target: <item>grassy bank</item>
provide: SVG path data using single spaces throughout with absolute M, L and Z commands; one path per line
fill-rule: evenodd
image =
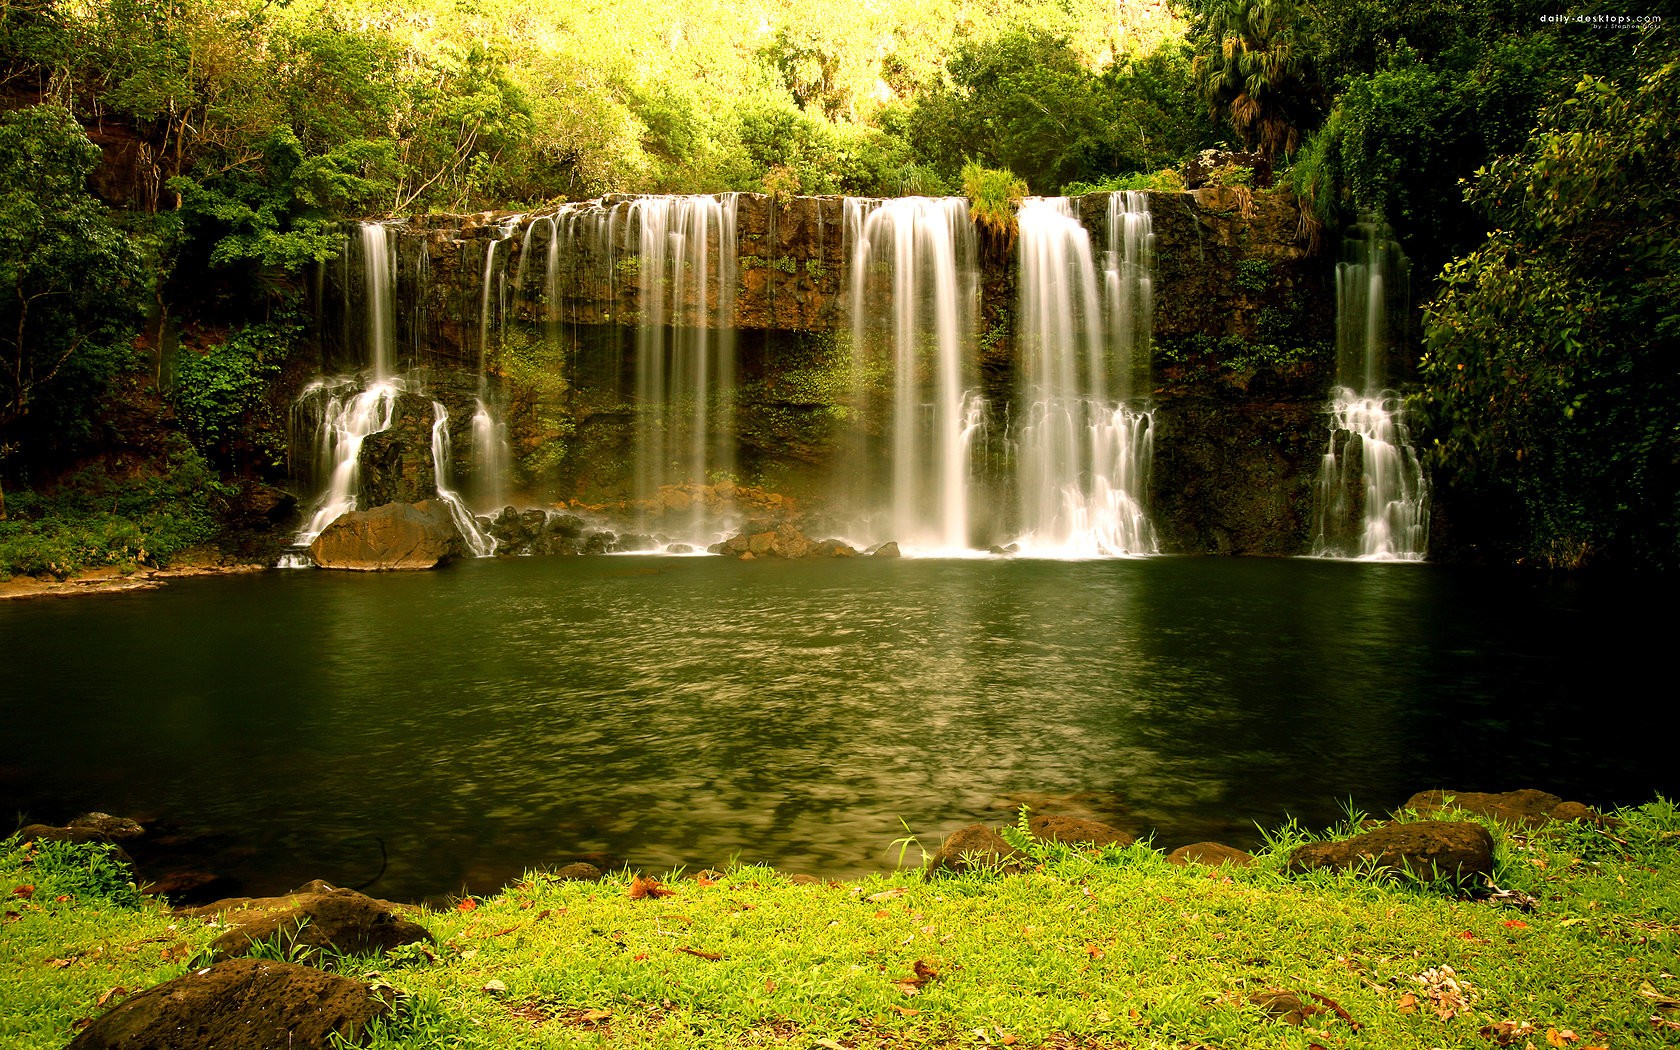
M 1307 836 L 1284 828 L 1248 868 L 1173 867 L 1145 844 L 1086 853 L 1043 846 L 1024 875 L 972 874 L 925 881 L 913 870 L 846 883 L 803 882 L 763 867 L 573 884 L 534 872 L 496 896 L 418 914 L 438 944 L 406 947 L 382 958 L 332 958 L 333 969 L 398 989 L 401 1011 L 375 1038 L 376 1046 L 1213 1047 L 1226 1048 L 1675 1047 L 1680 1033 L 1680 809 L 1663 800 L 1620 813 L 1621 825 L 1557 824 L 1530 834 L 1495 825 L 1499 886 L 1535 898 L 1531 907 L 1456 895 L 1446 888 L 1347 874 L 1283 875 L 1286 854 Z M 39 844 L 30 852 L 15 840 L 0 846 L 0 890 L 9 895 L 0 935 L 0 1045 L 61 1047 L 83 1019 L 131 992 L 185 972 L 218 931 L 138 896 L 96 849 Z

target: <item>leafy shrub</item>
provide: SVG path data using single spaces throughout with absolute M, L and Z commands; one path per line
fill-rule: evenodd
M 177 418 L 200 451 L 231 465 L 239 458 L 234 444 L 255 450 L 266 466 L 282 463 L 285 450 L 278 426 L 263 427 L 265 410 L 264 393 L 269 383 L 279 374 L 301 331 L 301 326 L 282 323 L 248 325 L 230 334 L 225 341 L 199 351 L 183 346 L 176 352 L 174 400 Z
M 114 844 L 98 842 L 77 843 L 46 841 L 23 843 L 14 837 L 4 844 L 0 870 L 11 868 L 31 880 L 35 895 L 48 899 L 67 895 L 85 903 L 99 902 L 121 908 L 138 908 L 140 896 L 129 865 L 121 859 Z
M 989 169 L 970 159 L 961 170 L 964 195 L 970 200 L 970 217 L 982 227 L 1012 242 L 1017 229 L 1017 208 L 1027 193 L 1027 184 L 1008 170 Z

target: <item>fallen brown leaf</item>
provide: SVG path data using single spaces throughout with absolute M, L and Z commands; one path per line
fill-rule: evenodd
M 636 875 L 633 879 L 628 891 L 628 896 L 633 900 L 674 896 L 676 892 L 665 887 L 655 878 Z
M 1573 1030 L 1566 1030 L 1548 1029 L 1546 1036 L 1546 1041 L 1549 1046 L 1556 1048 L 1562 1048 L 1571 1043 L 1578 1042 L 1580 1038 Z
M 35 889 L 34 885 L 21 885 L 16 887 L 12 891 L 12 895 L 26 899 L 32 897 Z
M 462 912 L 467 912 L 475 910 L 478 906 L 478 902 L 474 898 L 468 897 L 457 903 L 456 910 Z
M 710 961 L 717 961 L 722 958 L 721 954 L 709 952 L 686 946 L 679 946 L 676 950 L 683 953 L 688 954 Z
M 1397 1007 L 1401 1013 L 1414 1013 L 1417 1009 L 1417 997 L 1412 993 L 1408 992 L 1401 995 L 1397 1002 Z
M 103 1007 L 115 998 L 121 998 L 127 994 L 126 988 L 119 986 L 108 990 L 100 996 L 96 1002 L 96 1006 Z
M 581 1021 L 591 1023 L 600 1023 L 610 1018 L 612 1015 L 611 1009 L 589 1009 L 580 1014 L 578 1018 Z

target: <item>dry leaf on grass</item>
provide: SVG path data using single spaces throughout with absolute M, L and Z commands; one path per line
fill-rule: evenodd
M 628 891 L 628 896 L 633 900 L 674 896 L 676 892 L 665 887 L 656 879 L 639 875 L 635 875 Z

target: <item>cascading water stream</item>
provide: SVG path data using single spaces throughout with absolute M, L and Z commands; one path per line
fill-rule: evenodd
M 431 448 L 434 467 L 434 485 L 439 498 L 448 506 L 457 529 L 471 553 L 478 558 L 494 554 L 496 540 L 483 530 L 463 501 L 448 484 L 451 451 L 450 440 L 447 428 L 448 411 L 441 402 L 433 400 L 434 421 L 432 429 Z
M 864 450 L 855 465 L 863 476 L 851 496 L 865 506 L 880 505 L 883 486 L 890 512 L 886 530 L 877 523 L 870 531 L 920 551 L 964 551 L 971 547 L 969 493 L 971 450 L 984 416 L 971 361 L 978 295 L 977 237 L 966 200 L 911 197 L 886 200 L 846 199 L 844 217 L 850 267 L 855 397 L 866 432 L 875 428 L 891 435 L 883 450 L 892 466 L 888 480 L 873 476 L 873 456 Z M 892 380 L 891 400 L 872 397 L 866 381 L 890 361 Z
M 293 540 L 295 546 L 306 547 L 341 514 L 357 509 L 360 448 L 367 437 L 391 426 L 397 396 L 408 388 L 402 380 L 392 378 L 395 335 L 393 251 L 385 224 L 371 222 L 359 224 L 358 242 L 362 257 L 363 320 L 366 359 L 371 372 L 365 383 L 350 375 L 317 380 L 305 388 L 294 411 L 318 417 L 312 467 L 327 480 L 307 520 Z M 294 554 L 284 558 L 282 565 L 308 565 L 308 558 Z
M 1018 353 L 1021 371 L 1019 424 L 1015 438 L 1021 536 L 1016 545 L 1025 554 L 1072 557 L 1154 553 L 1159 548 L 1144 505 L 1152 453 L 1152 416 L 1111 395 L 1111 384 L 1128 389 L 1140 330 L 1147 347 L 1150 303 L 1147 205 L 1140 194 L 1109 212 L 1110 241 L 1115 244 L 1100 282 L 1090 238 L 1066 198 L 1029 198 L 1019 209 Z
M 1315 494 L 1313 556 L 1421 562 L 1427 551 L 1429 516 L 1428 483 L 1410 439 L 1401 398 L 1385 390 L 1390 342 L 1389 317 L 1397 304 L 1404 309 L 1407 262 L 1387 228 L 1375 223 L 1361 223 L 1351 228 L 1344 243 L 1344 259 L 1336 269 L 1338 386 L 1332 397 L 1329 443 Z
M 705 484 L 713 474 L 733 471 L 733 446 L 728 442 L 713 443 L 710 433 L 732 434 L 735 361 L 732 326 L 736 260 L 736 195 L 722 196 L 672 196 L 641 198 L 629 204 L 629 221 L 640 257 L 644 309 L 638 330 L 637 397 L 643 413 L 637 435 L 637 497 L 655 499 L 662 484 Z

